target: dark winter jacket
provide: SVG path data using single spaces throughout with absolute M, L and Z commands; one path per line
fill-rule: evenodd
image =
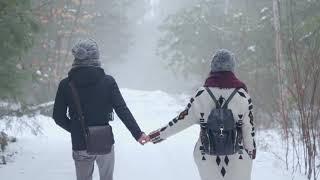
M 71 92 L 71 88 L 69 86 L 69 79 L 72 79 L 75 83 L 76 88 L 80 97 L 81 104 L 87 125 L 92 126 L 107 125 L 110 120 L 110 114 L 114 110 L 122 121 L 130 131 L 134 138 L 138 140 L 142 134 L 142 132 L 133 116 L 127 106 L 123 98 L 115 80 L 112 76 L 106 75 L 102 68 L 90 67 L 82 67 L 73 69 L 69 72 L 69 76 L 61 81 L 59 85 L 55 101 L 53 114 L 53 118 L 58 125 L 67 131 L 71 133 L 73 150 L 85 150 L 84 137 L 82 131 L 80 122 L 77 118 L 76 111 Z M 67 117 L 67 110 L 69 115 Z

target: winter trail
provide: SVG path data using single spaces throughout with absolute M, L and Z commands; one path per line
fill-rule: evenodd
M 193 127 L 160 144 L 155 145 L 151 144 L 141 146 L 133 139 L 128 131 L 118 118 L 112 123 L 116 140 L 115 150 L 116 154 L 115 180 L 196 180 L 200 180 L 196 167 L 193 161 L 192 153 L 198 134 L 198 127 Z M 52 119 L 47 117 L 38 116 L 37 119 L 43 127 L 43 135 L 35 137 L 24 133 L 20 135 L 18 143 L 10 145 L 8 150 L 13 152 L 17 151 L 18 153 L 13 161 L 4 166 L 0 165 L 0 180 L 70 180 L 75 179 L 75 171 L 71 153 L 71 144 L 69 134 L 65 132 L 55 125 Z M 152 131 L 162 126 L 174 117 L 184 106 L 182 102 L 160 91 L 153 92 L 149 92 L 129 90 L 122 90 L 129 107 L 135 116 L 142 129 L 146 132 Z M 271 153 L 260 150 L 254 164 L 252 180 L 292 180 L 291 173 L 284 170 L 282 162 Z M 295 176 L 294 180 L 307 180 L 302 176 Z M 94 175 L 94 180 L 98 180 L 97 170 Z M 258 144 L 261 137 L 258 132 Z

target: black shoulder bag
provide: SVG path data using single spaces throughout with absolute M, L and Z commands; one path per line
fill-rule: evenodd
M 72 80 L 69 81 L 69 86 L 71 87 L 73 98 L 75 105 L 78 118 L 81 124 L 82 130 L 84 134 L 86 149 L 88 154 L 93 155 L 100 155 L 109 154 L 111 151 L 114 143 L 114 139 L 113 135 L 112 128 L 110 125 L 98 126 L 86 126 L 85 119 L 85 117 L 82 110 L 79 96 L 74 84 Z

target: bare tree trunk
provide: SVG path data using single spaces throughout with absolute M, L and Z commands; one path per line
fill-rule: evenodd
M 276 59 L 276 65 L 278 70 L 279 100 L 280 116 L 281 114 L 283 128 L 286 141 L 286 165 L 288 170 L 288 165 L 289 145 L 288 120 L 287 105 L 286 100 L 285 85 L 284 80 L 285 74 L 285 64 L 283 58 L 282 38 L 281 33 L 281 27 L 280 18 L 281 20 L 280 13 L 280 1 L 278 0 L 273 0 L 273 15 L 275 34 L 275 41 L 276 53 L 275 51 Z

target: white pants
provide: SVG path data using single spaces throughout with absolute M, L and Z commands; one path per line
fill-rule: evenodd
M 94 169 L 94 163 L 96 162 L 98 166 L 99 170 L 100 180 L 113 180 L 113 175 L 114 169 L 115 159 L 114 146 L 109 154 L 103 155 L 88 155 L 86 151 L 73 151 L 73 158 L 75 162 L 77 180 L 92 180 L 93 173 Z
M 203 154 L 200 148 L 201 144 L 200 139 L 195 147 L 194 152 L 194 159 L 198 168 L 199 173 L 202 180 L 238 180 L 236 179 L 243 180 L 251 180 L 252 160 L 245 151 L 242 155 L 238 154 L 227 156 L 220 156 L 220 157 Z

